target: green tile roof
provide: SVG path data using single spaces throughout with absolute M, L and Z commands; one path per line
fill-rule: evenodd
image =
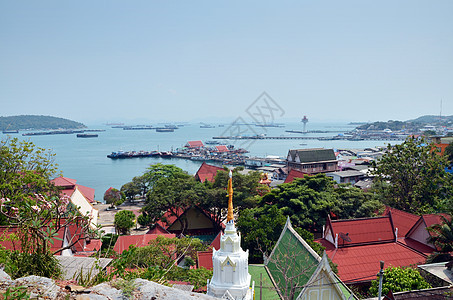
M 282 295 L 290 296 L 292 287 L 296 286 L 294 296 L 298 297 L 304 286 L 309 280 L 317 268 L 320 258 L 311 248 L 292 228 L 288 220 L 277 243 L 268 259 L 266 261 L 266 267 L 272 279 Z
M 265 265 L 249 265 L 248 268 L 249 273 L 251 276 L 251 280 L 255 282 L 255 299 L 272 300 L 279 299 L 279 296 L 264 266 Z M 262 291 L 262 298 L 259 297 Z M 261 289 L 260 286 L 260 280 L 261 282 Z

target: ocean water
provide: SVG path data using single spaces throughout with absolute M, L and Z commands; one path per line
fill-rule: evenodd
M 231 132 L 228 124 L 211 128 L 200 128 L 200 124 L 188 124 L 170 133 L 159 133 L 152 130 L 125 130 L 104 125 L 92 126 L 88 129 L 104 129 L 104 132 L 98 132 L 99 138 L 77 138 L 75 134 L 65 135 L 25 136 L 18 134 L 11 135 L 23 139 L 30 140 L 36 145 L 50 150 L 56 154 L 55 161 L 65 177 L 76 179 L 78 184 L 84 185 L 95 189 L 96 201 L 103 201 L 103 194 L 110 187 L 120 188 L 124 184 L 132 180 L 134 176 L 142 175 L 150 165 L 158 163 L 173 164 L 192 174 L 197 171 L 202 162 L 174 158 L 164 159 L 157 157 L 112 160 L 106 157 L 112 152 L 120 150 L 129 151 L 152 150 L 167 151 L 184 146 L 188 141 L 195 140 L 209 141 L 215 136 L 227 135 Z M 289 149 L 310 148 L 359 149 L 368 147 L 383 146 L 387 145 L 390 141 L 337 141 L 301 140 L 249 140 L 245 141 L 217 140 L 245 148 L 249 151 L 248 156 L 262 156 L 273 155 L 285 157 Z M 302 130 L 302 123 L 289 123 L 284 127 L 277 127 L 265 128 L 253 126 L 248 127 L 243 125 L 241 131 L 243 135 L 265 134 L 269 136 L 298 136 L 300 135 L 284 132 L 288 130 Z M 304 136 L 333 136 L 354 129 L 354 126 L 343 123 L 308 123 L 307 130 L 316 130 L 331 131 L 327 133 L 309 133 Z M 1 139 L 7 135 L 0 134 Z

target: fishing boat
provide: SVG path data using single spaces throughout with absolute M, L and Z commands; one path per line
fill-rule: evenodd
M 168 151 L 163 151 L 165 152 L 160 152 L 160 154 L 159 154 L 161 158 L 171 158 L 173 156 L 172 152 Z

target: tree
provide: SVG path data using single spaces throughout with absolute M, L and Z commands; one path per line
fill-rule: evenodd
M 110 208 L 114 208 L 115 205 L 118 205 L 122 203 L 122 192 L 112 187 L 110 187 L 104 194 L 104 200 L 106 204 L 111 204 Z
M 128 182 L 122 186 L 120 190 L 125 196 L 127 200 L 132 201 L 135 199 L 135 196 L 141 193 L 141 190 L 139 186 L 138 186 L 133 182 Z
M 450 164 L 453 164 L 453 142 L 452 142 L 445 148 L 444 155 L 446 157 Z
M 451 189 L 449 188 L 451 181 L 451 175 L 445 172 L 445 168 L 447 164 L 445 157 L 438 155 L 434 150 L 433 144 L 426 144 L 425 139 L 418 139 L 410 137 L 406 141 L 399 145 L 388 145 L 386 152 L 377 163 L 374 161 L 372 165 L 373 169 L 372 174 L 376 175 L 375 180 L 378 184 L 381 190 L 376 190 L 379 194 L 384 196 L 383 201 L 388 205 L 406 211 L 418 214 L 428 212 L 439 206 L 443 199 L 447 199 L 451 197 Z
M 1 140 L 0 147 L 0 213 L 10 228 L 12 233 L 5 237 L 20 249 L 6 252 L 7 260 L 6 268 L 12 272 L 13 278 L 28 275 L 55 276 L 59 274 L 58 261 L 54 259 L 54 254 L 73 247 L 79 240 L 99 235 L 98 228 L 92 228 L 89 217 L 82 215 L 76 207 L 70 203 L 69 197 L 60 195 L 60 191 L 50 180 L 57 172 L 56 166 L 53 162 L 53 155 L 50 151 L 36 147 L 32 142 L 20 141 L 16 138 Z M 51 247 L 55 240 L 62 240 L 57 236 L 70 226 L 74 226 L 78 229 L 72 235 L 69 241 L 51 252 Z
M 115 214 L 114 220 L 114 224 L 117 230 L 122 234 L 128 234 L 130 229 L 134 226 L 135 222 L 135 215 L 132 211 L 126 210 L 122 210 Z
M 205 195 L 200 200 L 199 206 L 205 210 L 210 212 L 220 230 L 221 224 L 226 218 L 226 214 L 228 205 L 228 200 L 226 188 L 228 186 L 229 174 L 229 170 L 225 169 L 217 172 L 213 182 L 204 181 L 205 191 Z M 256 207 L 261 191 L 268 189 L 259 184 L 260 176 L 259 172 L 251 172 L 247 174 L 241 174 L 240 172 L 243 168 L 236 168 L 232 170 L 233 196 L 233 201 L 235 210 L 250 208 Z
M 259 203 L 260 207 L 265 204 L 271 205 L 275 204 L 281 211 L 283 215 L 289 216 L 294 227 L 299 227 L 307 230 L 311 232 L 320 232 L 325 224 L 327 217 L 331 211 L 337 214 L 341 218 L 353 218 L 373 216 L 382 205 L 376 200 L 372 194 L 363 192 L 359 189 L 349 186 L 342 186 L 335 188 L 335 183 L 331 178 L 321 174 L 297 179 L 290 183 L 280 185 L 278 188 L 263 196 Z
M 434 257 L 429 257 L 433 262 L 438 260 L 443 261 L 451 259 L 450 253 L 453 252 L 453 215 L 446 217 L 444 215 L 440 215 L 442 222 L 441 224 L 436 224 L 426 229 L 431 233 L 427 241 L 432 244 L 436 246 L 440 253 L 434 253 Z
M 405 268 L 401 267 L 390 267 L 385 270 L 382 288 L 382 295 L 386 295 L 389 291 L 395 292 L 415 290 L 431 288 L 430 284 L 426 282 L 420 274 L 418 270 L 409 267 Z M 369 291 L 373 296 L 377 296 L 378 292 L 379 279 L 377 279 L 372 281 L 371 287 Z

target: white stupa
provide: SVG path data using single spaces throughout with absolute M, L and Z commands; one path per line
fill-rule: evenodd
M 232 184 L 232 174 L 230 170 L 228 188 L 229 197 L 227 221 L 225 232 L 221 237 L 220 248 L 217 252 L 214 248 L 213 251 L 213 276 L 207 287 L 207 294 L 215 297 L 234 300 L 244 299 L 243 300 L 253 299 L 254 290 L 254 286 L 250 287 L 251 280 L 251 276 L 248 272 L 248 251 L 243 251 L 240 245 L 240 238 L 234 224 L 232 197 L 233 193 Z

